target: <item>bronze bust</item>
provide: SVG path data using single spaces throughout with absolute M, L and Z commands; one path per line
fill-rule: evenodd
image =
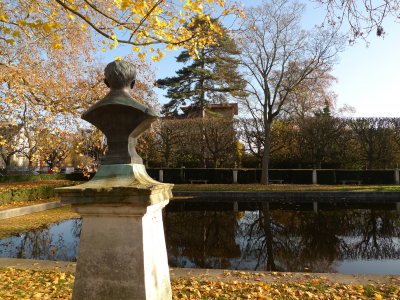
M 134 65 L 126 61 L 118 60 L 107 65 L 105 69 L 105 83 L 111 90 L 105 97 L 90 108 L 82 115 L 82 119 L 89 122 L 101 130 L 107 136 L 108 151 L 107 155 L 102 158 L 102 165 L 121 164 L 142 164 L 142 160 L 138 155 L 135 148 L 137 140 L 141 133 L 148 129 L 154 121 L 158 118 L 158 114 L 152 109 L 134 99 L 131 95 L 135 82 L 136 74 L 136 69 Z

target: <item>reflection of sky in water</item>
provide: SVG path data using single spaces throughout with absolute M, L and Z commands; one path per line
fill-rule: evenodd
M 53 224 L 48 227 L 35 230 L 5 239 L 0 240 L 0 257 L 16 258 L 35 259 L 43 260 L 76 261 L 77 252 L 78 252 L 79 239 L 78 235 L 80 230 L 76 227 L 80 224 L 80 219 L 74 219 L 72 220 L 65 221 L 58 224 Z
M 341 265 L 337 269 L 338 273 L 349 274 L 373 274 L 394 275 L 400 275 L 400 260 L 373 260 L 369 261 L 365 260 L 360 260 L 358 261 L 346 261 Z
M 302 229 L 294 233 L 277 221 L 285 215 L 285 211 L 280 211 L 279 216 L 270 211 L 272 220 L 271 224 L 273 257 L 274 271 L 301 272 L 313 271 L 318 272 L 336 272 L 346 274 L 383 274 L 400 275 L 400 237 L 396 236 L 400 231 L 395 225 L 399 223 L 391 215 L 393 211 L 386 210 L 386 224 L 393 222 L 388 234 L 381 230 L 383 225 L 381 218 L 377 217 L 377 247 L 375 247 L 371 236 L 361 236 L 360 232 L 371 232 L 368 228 L 364 228 L 360 225 L 370 210 L 366 209 L 345 210 L 345 215 L 354 217 L 354 213 L 360 214 L 358 218 L 353 220 L 360 223 L 349 232 L 350 237 L 335 232 L 331 235 L 340 241 L 333 261 L 322 255 L 315 253 L 315 259 L 308 257 L 309 261 L 303 261 L 299 253 L 305 249 L 313 255 L 312 250 L 306 248 L 313 244 L 301 244 L 303 240 L 324 239 L 324 236 L 304 237 Z M 170 222 L 166 222 L 166 234 L 170 232 L 175 235 L 171 245 L 167 235 L 168 258 L 171 267 L 199 268 L 203 266 L 235 270 L 261 270 L 270 271 L 271 264 L 267 265 L 267 253 L 265 233 L 262 226 L 257 229 L 255 225 L 259 225 L 259 210 L 245 211 L 244 216 L 238 219 L 235 212 L 227 212 L 218 218 L 226 218 L 226 222 L 219 223 L 220 229 L 213 229 L 215 222 L 199 224 L 188 218 L 189 212 L 182 211 L 164 212 L 164 222 L 171 213 Z M 74 219 L 51 225 L 49 228 L 38 230 L 0 241 L 0 257 L 8 257 L 33 259 L 75 261 L 78 249 L 81 220 Z M 226 244 L 211 249 L 206 247 L 204 251 L 198 248 L 187 251 L 187 247 L 180 238 L 180 232 L 190 239 L 197 240 L 191 245 L 202 245 L 202 237 L 190 234 L 199 233 L 193 229 L 198 229 L 205 224 L 210 227 L 206 230 L 225 230 L 228 234 L 219 237 L 221 243 L 229 241 L 231 249 L 228 258 L 222 257 L 220 251 Z M 200 219 L 211 214 L 199 210 L 190 213 L 198 214 Z M 384 259 L 365 259 L 365 252 L 375 257 L 381 257 Z M 316 216 L 311 212 L 309 216 L 305 213 L 305 223 Z M 357 245 L 367 240 L 364 247 L 357 249 Z M 219 253 L 219 257 L 211 256 L 213 251 Z M 314 268 L 310 267 L 311 262 L 317 264 Z M 249 228 L 253 228 L 250 240 Z M 334 221 L 336 216 L 329 212 Z M 237 223 L 232 226 L 232 220 Z M 233 238 L 228 237 L 232 232 Z

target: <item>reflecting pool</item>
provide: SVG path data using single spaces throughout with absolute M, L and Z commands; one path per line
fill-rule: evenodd
M 179 199 L 171 201 L 164 209 L 163 216 L 166 241 L 169 263 L 170 267 L 276 271 L 297 272 L 329 272 L 371 274 L 387 274 L 400 275 L 400 205 L 396 203 L 343 203 L 291 202 L 256 202 L 236 201 L 210 202 Z M 56 224 L 0 241 L 0 257 L 8 257 L 53 260 L 76 261 L 81 224 L 80 218 Z

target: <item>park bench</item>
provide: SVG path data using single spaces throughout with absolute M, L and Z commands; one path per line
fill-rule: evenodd
M 207 184 L 208 180 L 189 180 L 191 184 L 196 183 L 202 183 Z
M 268 181 L 270 182 L 268 183 L 272 183 L 275 182 L 281 184 L 282 184 L 284 180 L 278 180 L 272 179 Z
M 362 180 L 341 180 L 341 182 L 344 186 L 346 183 L 354 183 L 361 184 L 362 182 Z

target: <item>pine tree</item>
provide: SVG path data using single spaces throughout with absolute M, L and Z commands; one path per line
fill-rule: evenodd
M 328 100 L 326 98 L 325 103 L 325 108 L 322 109 L 324 110 L 319 110 L 313 113 L 317 117 L 332 117 L 330 109 L 330 104 Z
M 197 57 L 194 59 L 189 51 L 185 50 L 176 58 L 178 62 L 187 63 L 192 62 L 191 64 L 181 69 L 176 72 L 177 76 L 157 80 L 158 87 L 162 89 L 167 89 L 167 98 L 172 99 L 164 107 L 164 113 L 169 112 L 176 115 L 180 105 L 185 105 L 189 101 L 192 105 L 200 107 L 200 115 L 204 118 L 204 107 L 209 104 L 222 103 L 227 102 L 228 95 L 234 95 L 238 96 L 243 94 L 242 90 L 245 88 L 246 84 L 242 77 L 237 70 L 240 61 L 236 57 L 240 52 L 235 42 L 224 28 L 224 34 L 221 36 L 215 36 L 215 44 L 197 49 Z

